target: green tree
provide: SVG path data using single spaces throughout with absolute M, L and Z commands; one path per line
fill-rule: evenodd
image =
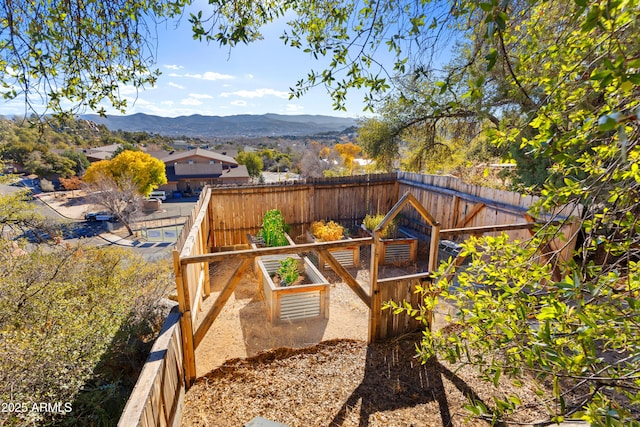
M 127 84 L 136 88 L 155 82 L 158 72 L 152 68 L 153 60 L 147 42 L 152 39 L 154 19 L 179 15 L 187 1 L 178 0 L 144 3 L 128 0 L 116 0 L 107 4 L 101 2 L 21 1 L 4 4 L 0 30 L 3 35 L 0 53 L 4 67 L 8 71 L 3 74 L 3 97 L 8 98 L 25 98 L 28 110 L 42 114 L 32 100 L 44 100 L 47 109 L 57 112 L 64 111 L 65 102 L 70 102 L 79 108 L 90 108 L 104 114 L 100 103 L 105 99 L 121 111 L 127 107 L 126 100 L 119 96 L 119 85 Z
M 262 159 L 257 153 L 247 152 L 242 151 L 238 153 L 236 157 L 236 161 L 240 164 L 246 166 L 250 177 L 254 179 L 260 176 L 264 167 Z
M 62 152 L 62 156 L 67 158 L 74 162 L 75 166 L 72 167 L 76 175 L 82 176 L 87 169 L 90 165 L 90 163 L 86 156 L 83 152 L 75 150 L 66 150 Z
M 528 159 L 530 170 L 538 173 L 529 182 L 542 198 L 530 213 L 542 219 L 565 204 L 579 203 L 585 208 L 581 218 L 582 234 L 575 256 L 568 260 L 558 259 L 557 225 L 545 224 L 529 242 L 510 242 L 504 236 L 468 239 L 462 252 L 471 259 L 471 265 L 458 272 L 458 292 L 452 291 L 443 266 L 437 277 L 439 297 L 425 290 L 425 308 L 433 308 L 439 298 L 448 298 L 459 308 L 455 335 L 440 331 L 427 331 L 420 350 L 423 357 L 437 356 L 478 367 L 487 380 L 496 381 L 501 375 L 519 376 L 527 372 L 554 384 L 549 416 L 557 422 L 568 416 L 579 416 L 593 425 L 637 425 L 640 391 L 637 326 L 640 322 L 638 205 L 640 185 L 638 170 L 640 94 L 638 24 L 639 2 L 561 1 L 509 5 L 503 9 L 496 3 L 469 4 L 465 15 L 477 26 L 470 34 L 476 66 L 466 68 L 469 84 L 465 102 L 480 101 L 498 94 L 503 100 L 505 113 L 487 135 L 496 143 L 520 153 L 519 163 Z M 517 409 L 517 396 L 496 397 L 493 407 L 471 404 L 474 414 L 497 421 L 506 413 Z M 390 302 L 389 306 L 399 311 L 407 309 Z M 449 91 L 449 83 L 442 80 L 440 87 Z

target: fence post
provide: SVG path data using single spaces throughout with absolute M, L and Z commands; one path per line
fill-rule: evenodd
M 193 342 L 193 332 L 192 317 L 190 308 L 191 304 L 188 287 L 188 280 L 185 280 L 185 273 L 180 264 L 180 256 L 177 250 L 173 249 L 173 254 L 174 270 L 179 308 L 181 315 L 180 321 L 181 327 L 181 338 L 183 350 L 183 363 L 185 375 L 185 382 L 188 388 L 195 379 L 196 375 L 195 362 L 195 348 Z
M 370 279 L 371 305 L 369 312 L 369 325 L 368 342 L 371 343 L 377 339 L 382 305 L 378 280 L 378 270 L 380 255 L 381 244 L 380 241 L 380 232 L 373 230 L 373 242 L 371 246 Z

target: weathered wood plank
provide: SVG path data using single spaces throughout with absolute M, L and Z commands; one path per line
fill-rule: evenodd
M 209 310 L 196 329 L 193 339 L 194 351 L 204 338 L 211 325 L 222 310 L 225 304 L 235 289 L 236 285 L 239 283 L 247 268 L 251 265 L 252 259 L 248 258 L 242 260 L 218 296 L 212 307 Z
M 329 250 L 325 249 L 321 249 L 319 252 L 324 260 L 346 283 L 366 305 L 367 307 L 371 307 L 371 297 L 351 275 L 333 256 Z

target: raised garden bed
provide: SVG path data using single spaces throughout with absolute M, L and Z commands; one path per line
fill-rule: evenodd
M 380 239 L 380 265 L 405 265 L 413 262 L 417 259 L 418 238 L 401 229 L 397 229 L 395 233 L 394 237 Z M 369 235 L 372 233 L 363 226 L 362 227 L 363 231 Z
M 354 246 L 350 247 L 335 249 L 328 249 L 332 256 L 345 268 L 360 267 L 360 246 Z M 323 260 L 321 255 L 314 252 L 313 260 L 319 269 L 328 269 L 329 265 Z M 314 243 L 318 241 L 308 230 L 305 234 L 308 243 Z M 351 237 L 345 237 L 345 239 L 351 239 Z
M 329 282 L 311 262 L 307 257 L 302 257 L 305 280 L 300 284 L 283 287 L 279 286 L 274 282 L 273 277 L 280 266 L 280 260 L 287 258 L 301 259 L 296 255 L 282 255 L 271 257 L 261 257 L 256 260 L 261 291 L 265 301 L 269 320 L 273 323 L 313 318 L 329 318 Z

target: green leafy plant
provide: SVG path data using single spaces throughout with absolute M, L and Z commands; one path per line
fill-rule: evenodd
M 287 286 L 293 284 L 300 277 L 299 264 L 298 259 L 288 257 L 280 261 L 280 266 L 277 271 L 277 273 L 281 279 L 280 286 Z
M 267 247 L 287 246 L 289 243 L 286 237 L 286 233 L 288 229 L 281 211 L 275 209 L 267 211 L 263 217 L 262 227 L 258 234 L 264 241 Z
M 371 215 L 367 214 L 363 220 L 363 223 L 366 229 L 372 232 L 382 221 L 386 215 L 379 213 L 375 215 Z M 397 235 L 397 216 L 385 227 L 381 231 L 381 238 L 391 238 Z

